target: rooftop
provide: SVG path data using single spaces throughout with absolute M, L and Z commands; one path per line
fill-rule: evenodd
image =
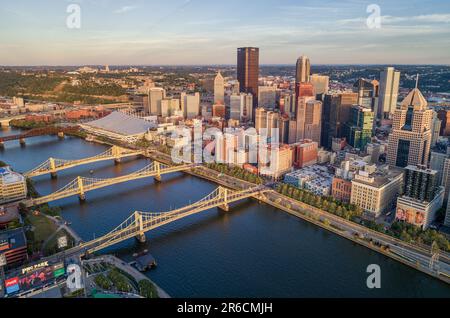
M 127 115 L 123 113 L 119 112 L 114 112 L 109 115 L 101 119 L 90 122 L 85 125 L 90 127 L 100 129 L 114 133 L 126 136 L 131 136 L 145 133 L 150 129 L 156 128 L 155 124 L 142 119 Z
M 2 167 L 4 168 L 0 168 L 0 183 L 6 184 L 10 184 L 15 183 L 22 182 L 25 180 L 23 176 L 20 174 L 13 171 L 8 167 Z

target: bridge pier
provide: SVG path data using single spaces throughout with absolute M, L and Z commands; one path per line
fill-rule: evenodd
M 146 243 L 146 239 L 147 240 L 145 235 L 146 234 L 142 233 L 138 235 L 137 234 L 136 239 L 137 241 L 142 244 Z
M 51 172 L 50 175 L 51 175 L 51 179 L 57 179 L 57 173 L 55 172 Z
M 4 149 L 5 147 L 5 145 L 3 141 L 0 141 L 0 149 Z
M 58 134 L 57 134 L 59 139 L 64 139 L 65 135 L 64 132 L 58 132 Z
M 119 165 L 121 162 L 121 158 L 115 158 L 114 161 L 115 165 Z
M 79 197 L 79 201 L 81 202 L 85 202 L 86 200 L 86 195 L 84 194 L 80 194 Z
M 230 208 L 228 204 L 224 204 L 226 205 L 219 206 L 218 209 L 224 212 L 229 212 Z
M 21 146 L 25 146 L 26 144 L 26 142 L 24 138 L 20 138 L 19 141 L 19 142 Z

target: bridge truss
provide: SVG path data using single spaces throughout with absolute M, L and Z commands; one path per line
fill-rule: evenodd
M 54 177 L 57 172 L 69 169 L 78 166 L 98 162 L 109 160 L 119 160 L 123 158 L 140 155 L 144 153 L 141 151 L 137 151 L 123 148 L 115 146 L 102 153 L 92 157 L 75 160 L 68 160 L 62 159 L 50 158 L 46 161 L 42 163 L 38 166 L 24 174 L 26 177 L 31 178 L 51 173 Z
M 46 196 L 41 197 L 24 201 L 25 205 L 29 207 L 43 204 L 72 196 L 78 195 L 81 200 L 85 200 L 85 195 L 87 192 L 125 182 L 151 177 L 153 177 L 160 182 L 162 175 L 177 172 L 188 170 L 192 168 L 192 165 L 168 166 L 155 161 L 151 163 L 151 164 L 140 170 L 131 174 L 114 178 L 103 179 L 95 178 L 78 177 L 62 188 L 55 192 Z
M 192 215 L 200 213 L 207 210 L 218 207 L 228 212 L 229 204 L 235 202 L 252 197 L 261 198 L 266 191 L 271 191 L 263 186 L 253 188 L 242 191 L 234 191 L 221 187 L 218 188 L 207 196 L 196 203 L 168 212 L 155 213 L 147 212 L 141 212 L 137 211 L 111 232 L 95 240 L 82 244 L 76 248 L 86 253 L 93 253 L 119 243 L 128 239 L 136 237 L 141 241 L 145 241 L 145 233 L 160 227 Z

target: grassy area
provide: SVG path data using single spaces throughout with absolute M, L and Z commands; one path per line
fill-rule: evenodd
M 40 215 L 36 216 L 36 215 L 29 214 L 25 219 L 25 224 L 33 226 L 33 230 L 27 231 L 26 236 L 27 234 L 28 245 L 30 252 L 36 252 L 41 251 L 42 245 L 57 229 L 56 225 L 50 220 L 44 216 Z
M 58 231 L 56 235 L 51 239 L 47 242 L 46 246 L 43 246 L 44 251 L 44 255 L 48 255 L 47 256 L 55 254 L 61 251 L 58 247 L 58 238 L 66 235 L 68 244 L 65 249 L 69 249 L 75 245 L 75 241 L 72 237 L 66 230 L 62 229 L 63 230 Z

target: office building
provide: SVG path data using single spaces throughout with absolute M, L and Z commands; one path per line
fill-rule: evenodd
M 237 55 L 237 77 L 239 84 L 240 92 L 252 94 L 253 98 L 253 107 L 252 114 L 258 106 L 259 68 L 259 48 L 249 47 L 243 48 L 238 48 Z
M 217 103 L 219 104 L 214 104 L 212 108 L 212 116 L 215 117 L 219 117 L 225 119 L 226 117 L 226 108 L 224 104 L 222 103 Z
M 296 122 L 296 141 L 307 139 L 314 141 L 320 144 L 321 140 L 322 111 L 322 102 L 315 100 L 314 97 L 300 97 L 298 103 L 298 108 Z
M 409 94 L 402 103 L 401 108 L 395 111 L 394 116 L 392 131 L 389 137 L 387 160 L 389 165 L 403 168 L 409 165 L 417 166 L 418 165 L 428 165 L 430 153 L 430 149 L 432 138 L 432 129 L 433 111 L 428 108 L 428 104 L 419 89 L 415 88 Z
M 379 82 L 375 80 L 371 81 L 364 79 L 360 79 L 353 85 L 353 92 L 357 93 L 358 97 L 357 104 L 366 108 L 370 109 L 374 112 L 377 106 L 378 102 L 378 96 Z
M 328 94 L 329 88 L 329 76 L 326 76 L 317 74 L 313 74 L 310 78 L 311 84 L 313 85 L 315 94 L 318 96 L 318 95 L 322 95 Z
M 450 111 L 444 109 L 438 111 L 438 117 L 441 122 L 441 128 L 440 135 L 443 136 L 450 136 Z
M 350 202 L 362 208 L 367 213 L 376 218 L 395 209 L 397 198 L 402 191 L 403 183 L 403 172 L 394 168 L 383 174 L 369 171 L 367 166 L 363 172 L 362 170 L 357 173 L 352 181 L 351 198 Z
M 299 169 L 317 164 L 318 158 L 318 143 L 311 140 L 304 140 L 291 146 L 295 147 L 294 148 L 294 166 Z
M 183 92 L 182 94 L 181 92 L 181 109 L 183 113 L 184 118 L 188 119 L 192 119 L 200 115 L 200 95 L 198 92 L 192 95 L 189 95 Z
M 296 67 L 296 83 L 306 83 L 310 82 L 311 68 L 310 61 L 308 57 L 306 56 L 302 56 L 297 60 Z
M 400 72 L 394 70 L 396 69 L 392 67 L 388 67 L 380 74 L 380 85 L 378 105 L 376 115 L 376 119 L 379 121 L 383 119 L 391 119 L 397 107 L 399 90 L 400 82 Z
M 268 86 L 261 86 L 259 87 L 258 98 L 258 107 L 261 107 L 267 110 L 273 110 L 276 108 L 277 102 L 277 91 L 276 87 Z
M 161 88 L 154 87 L 149 89 L 148 98 L 148 109 L 145 109 L 145 112 L 150 115 L 155 116 L 161 116 L 161 114 L 157 111 L 161 109 L 161 101 L 166 97 L 166 93 L 164 89 L 162 88 Z
M 0 204 L 17 201 L 27 198 L 27 189 L 26 178 L 20 174 L 11 170 L 9 167 L 2 167 L 0 170 Z
M 367 144 L 371 142 L 373 128 L 374 114 L 370 109 L 357 105 L 351 108 L 350 111 L 349 121 L 345 125 L 345 134 L 348 144 L 355 148 L 363 150 L 365 149 Z
M 260 174 L 265 176 L 270 177 L 276 180 L 280 179 L 281 177 L 292 170 L 292 162 L 293 158 L 292 149 L 287 145 L 280 145 L 282 146 L 271 148 L 273 147 L 268 146 L 267 152 L 269 161 L 267 164 L 260 160 L 259 164 L 259 168 Z
M 224 79 L 220 72 L 219 71 L 216 77 L 215 76 L 214 85 L 214 103 L 217 104 L 224 104 L 225 102 L 225 86 Z
M 344 128 L 345 124 L 350 120 L 350 109 L 357 104 L 358 94 L 350 92 L 343 92 L 345 93 L 333 94 L 325 94 L 323 105 L 322 130 L 321 145 L 331 150 L 333 138 L 345 138 Z

